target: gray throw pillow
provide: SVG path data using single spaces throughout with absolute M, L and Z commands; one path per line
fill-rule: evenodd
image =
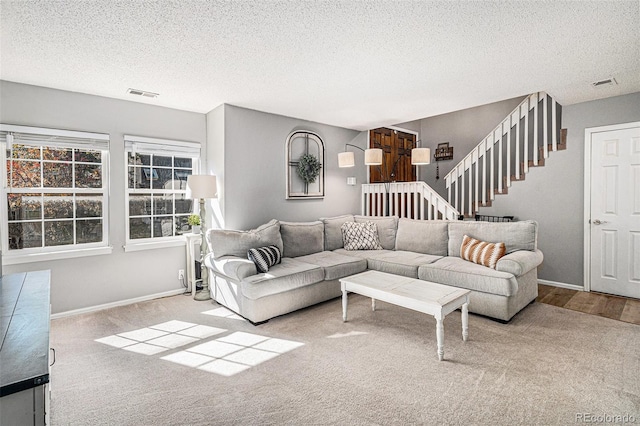
M 396 235 L 399 217 L 395 216 L 382 217 L 376 216 L 365 216 L 355 215 L 355 221 L 360 223 L 370 221 L 376 224 L 379 240 L 383 248 L 387 250 L 395 250 L 396 240 Z
M 228 255 L 246 258 L 248 249 L 274 245 L 282 252 L 283 250 L 283 244 L 280 232 L 280 223 L 275 219 L 255 229 L 247 231 L 212 229 L 208 231 L 207 236 L 210 248 L 214 255 L 214 259 L 218 259 L 223 256 L 228 256 Z
M 448 256 L 460 256 L 460 248 L 465 235 L 483 241 L 495 243 L 504 242 L 507 254 L 520 250 L 536 251 L 537 247 L 537 221 L 501 222 L 451 221 L 449 224 L 449 229 Z
M 320 221 L 314 221 L 312 222 L 280 222 L 280 232 L 282 237 L 283 247 L 283 257 L 298 257 L 320 252 L 324 250 L 324 224 Z
M 350 214 L 327 218 L 319 218 L 324 224 L 324 244 L 325 242 L 324 250 L 331 251 L 342 248 L 344 247 L 341 226 L 346 222 L 354 222 L 354 216 Z
M 408 251 L 432 255 L 447 256 L 448 252 L 448 221 L 434 220 L 416 220 L 404 218 L 400 218 L 397 231 L 395 249 L 401 251 Z

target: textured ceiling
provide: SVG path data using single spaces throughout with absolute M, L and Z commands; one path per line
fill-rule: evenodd
M 11 1 L 1 0 L 0 79 L 129 100 L 205 113 L 224 103 L 361 130 L 427 117 L 540 91 L 548 91 L 563 105 L 640 91 L 640 1 L 537 1 L 477 2 L 439 1 L 203 1 L 199 0 L 153 1 Z M 157 99 L 147 99 L 126 94 L 127 87 L 161 93 Z M 589 83 L 613 76 L 620 84 L 594 89 Z

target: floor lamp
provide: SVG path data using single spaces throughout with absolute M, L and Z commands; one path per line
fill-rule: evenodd
M 194 299 L 202 301 L 211 299 L 208 284 L 208 275 L 204 263 L 204 259 L 207 252 L 207 247 L 206 237 L 207 231 L 205 209 L 205 199 L 216 198 L 217 192 L 216 176 L 212 175 L 190 175 L 187 179 L 187 185 L 192 199 L 199 199 L 202 238 L 201 236 L 201 260 L 200 260 L 202 284 L 202 289 L 194 295 Z
M 389 213 L 389 200 L 390 184 L 392 181 L 400 158 L 399 154 L 389 174 L 388 167 L 384 161 L 383 150 L 379 148 L 364 149 L 351 144 L 345 144 L 345 151 L 338 154 L 338 162 L 339 168 L 354 167 L 355 163 L 354 153 L 346 150 L 348 146 L 364 151 L 364 164 L 368 166 L 378 166 L 385 188 L 385 210 Z M 414 142 L 415 146 L 411 151 L 411 164 L 415 166 L 430 164 L 430 149 L 420 147 L 420 141 Z

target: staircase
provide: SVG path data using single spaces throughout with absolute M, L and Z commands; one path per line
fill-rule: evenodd
M 480 207 L 489 207 L 497 195 L 507 194 L 513 182 L 524 180 L 531 168 L 544 166 L 550 152 L 566 149 L 566 129 L 560 130 L 561 105 L 545 92 L 537 92 L 528 96 L 488 135 L 461 161 L 444 177 L 449 200 L 446 200 L 424 182 L 400 182 L 369 184 L 362 184 L 362 214 L 374 216 L 396 216 L 424 220 L 436 220 L 440 219 L 455 220 L 463 217 L 474 217 Z
M 531 168 L 544 166 L 550 152 L 566 149 L 566 130 L 560 130 L 561 106 L 550 96 L 542 91 L 528 96 L 488 135 L 461 161 L 444 177 L 449 203 L 465 217 L 473 217 L 480 207 L 489 207 L 497 195 L 507 194 L 512 182 L 523 180 Z

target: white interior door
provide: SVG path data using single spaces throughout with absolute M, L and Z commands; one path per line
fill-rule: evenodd
M 591 130 L 591 154 L 590 237 L 590 284 L 591 290 L 631 297 L 640 298 L 640 123 L 629 123 L 628 125 L 610 126 Z

